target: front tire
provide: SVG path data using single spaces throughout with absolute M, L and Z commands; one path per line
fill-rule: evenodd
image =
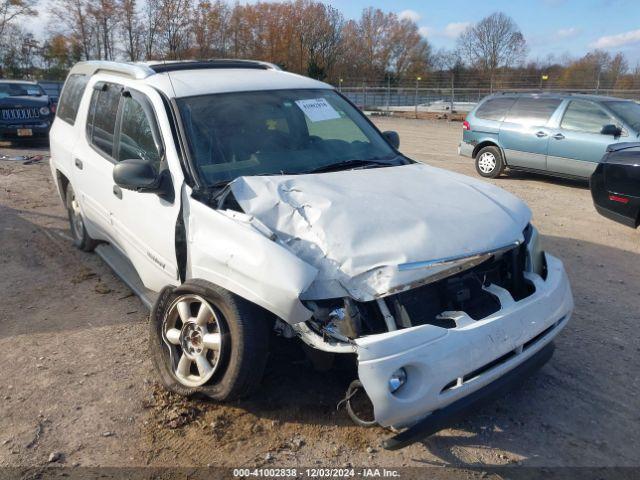
M 70 183 L 68 182 L 65 193 L 65 202 L 67 210 L 73 242 L 76 247 L 81 250 L 87 252 L 93 251 L 98 244 L 98 242 L 89 236 L 84 223 L 79 203 L 74 190 Z
M 502 172 L 505 166 L 501 151 L 497 146 L 488 146 L 481 149 L 477 154 L 475 160 L 475 165 L 477 173 L 483 177 L 488 178 L 497 178 Z
M 192 280 L 175 289 L 167 288 L 162 292 L 151 313 L 150 334 L 150 347 L 153 362 L 163 384 L 170 390 L 181 395 L 201 394 L 219 401 L 228 401 L 248 396 L 259 386 L 266 365 L 270 332 L 270 324 L 260 308 L 226 290 L 202 280 Z

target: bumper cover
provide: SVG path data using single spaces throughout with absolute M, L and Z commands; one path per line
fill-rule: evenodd
M 543 366 L 552 356 L 555 348 L 553 342 L 547 344 L 530 358 L 493 382 L 467 396 L 443 408 L 432 413 L 408 429 L 391 438 L 387 439 L 383 442 L 383 447 L 389 450 L 397 450 L 454 424 L 468 415 L 488 401 L 497 398 L 508 391 L 520 385 L 525 379 Z
M 467 143 L 463 141 L 459 143 L 458 148 L 458 153 L 459 155 L 471 158 L 473 154 L 474 145 Z
M 0 136 L 4 138 L 17 138 L 26 139 L 34 137 L 38 137 L 47 136 L 51 127 L 51 122 L 46 121 L 35 123 L 13 124 L 0 123 Z M 17 135 L 18 129 L 31 129 L 33 134 L 32 137 L 27 136 L 23 137 Z
M 357 340 L 359 377 L 374 407 L 375 421 L 383 426 L 404 427 L 415 424 L 432 413 L 476 392 L 525 362 L 548 345 L 567 323 L 573 310 L 573 299 L 568 280 L 561 261 L 545 253 L 548 273 L 546 280 L 535 274 L 526 274 L 535 287 L 535 293 L 516 303 L 506 290 L 493 286 L 487 288 L 501 301 L 501 310 L 481 320 L 463 319 L 456 328 L 447 329 L 429 325 L 424 325 L 367 337 Z M 394 394 L 389 392 L 388 381 L 392 373 L 402 367 L 407 371 L 407 382 Z

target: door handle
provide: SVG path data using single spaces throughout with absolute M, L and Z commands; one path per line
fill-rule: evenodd
M 80 159 L 76 158 L 75 157 L 74 162 L 76 167 L 81 170 L 83 169 L 83 163 Z
M 557 140 L 561 140 L 565 138 L 565 136 L 563 134 L 559 133 L 556 134 L 552 136 L 554 137 L 551 137 Z
M 114 185 L 112 190 L 114 195 L 119 199 L 122 199 L 122 192 L 121 188 L 117 185 Z
M 542 131 L 539 131 L 535 134 L 538 138 L 542 138 L 547 136 L 548 135 L 546 132 Z

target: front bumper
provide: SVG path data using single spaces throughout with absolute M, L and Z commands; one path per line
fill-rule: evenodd
M 430 325 L 424 325 L 366 337 L 356 340 L 359 364 L 358 373 L 364 388 L 373 404 L 376 423 L 384 426 L 403 427 L 408 426 L 488 385 L 529 359 L 551 342 L 568 321 L 573 310 L 573 299 L 568 279 L 561 261 L 546 253 L 547 273 L 546 281 L 536 274 L 525 274 L 535 287 L 535 293 L 516 303 L 506 290 L 492 285 L 489 289 L 501 301 L 501 310 L 479 321 L 463 319 L 456 328 L 447 329 Z M 407 382 L 393 394 L 389 392 L 388 381 L 393 372 L 402 367 L 407 371 Z
M 48 134 L 51 127 L 51 121 L 43 121 L 35 123 L 11 124 L 0 123 L 0 138 L 25 139 L 39 137 L 46 137 Z M 17 131 L 22 129 L 29 129 L 33 132 L 31 136 L 19 136 Z

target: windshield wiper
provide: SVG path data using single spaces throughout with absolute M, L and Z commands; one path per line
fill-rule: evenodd
M 326 165 L 310 170 L 303 172 L 305 174 L 320 173 L 360 167 L 382 167 L 395 165 L 390 161 L 382 161 L 374 159 L 364 160 L 359 160 L 355 159 L 353 160 L 348 160 Z

